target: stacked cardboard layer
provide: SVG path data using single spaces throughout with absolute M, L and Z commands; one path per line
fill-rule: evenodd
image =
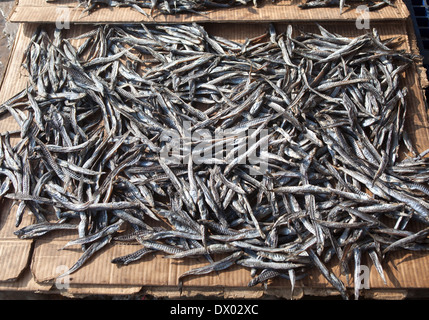
M 15 236 L 14 215 L 16 208 L 9 199 L 0 199 L 0 290 L 17 290 L 42 292 L 53 291 L 71 295 L 100 294 L 134 294 L 142 291 L 159 296 L 179 297 L 177 286 L 178 276 L 187 270 L 206 264 L 201 260 L 191 259 L 180 261 L 163 260 L 162 255 L 147 256 L 141 262 L 120 268 L 110 262 L 112 258 L 131 253 L 138 248 L 134 245 L 114 245 L 104 249 L 69 278 L 59 282 L 56 277 L 68 269 L 83 254 L 79 249 L 59 250 L 68 241 L 75 237 L 74 233 L 60 232 L 35 240 L 20 240 Z M 209 33 L 222 36 L 238 42 L 266 32 L 269 22 L 275 22 L 278 30 L 284 30 L 288 24 L 293 24 L 294 30 L 317 31 L 316 23 L 322 23 L 328 30 L 348 36 L 357 36 L 368 31 L 364 29 L 357 29 L 355 22 L 361 15 L 352 7 L 340 16 L 338 8 L 301 10 L 289 2 L 263 5 L 259 8 L 249 7 L 213 11 L 203 15 L 187 15 L 159 16 L 150 21 L 139 13 L 126 8 L 102 9 L 90 15 L 81 16 L 81 9 L 75 9 L 75 1 L 65 0 L 49 3 L 44 0 L 20 0 L 9 20 L 21 24 L 0 91 L 0 104 L 27 86 L 27 76 L 21 65 L 23 53 L 40 21 L 50 22 L 52 27 L 58 17 L 58 5 L 72 7 L 70 17 L 71 28 L 65 32 L 67 37 L 76 36 L 90 29 L 89 23 L 156 22 L 202 22 Z M 423 253 L 395 252 L 390 255 L 385 270 L 388 283 L 384 284 L 370 261 L 363 261 L 369 268 L 369 289 L 365 291 L 366 296 L 386 298 L 401 298 L 415 290 L 429 289 L 429 256 Z M 249 271 L 236 266 L 227 271 L 194 278 L 187 280 L 182 295 L 189 296 L 200 294 L 211 296 L 253 298 L 268 294 L 286 297 L 290 296 L 290 285 L 287 280 L 277 279 L 269 283 L 267 290 L 262 286 L 247 288 L 250 277 Z M 407 129 L 419 152 L 429 148 L 429 128 L 425 101 L 422 88 L 426 80 L 420 76 L 420 69 L 412 68 L 407 71 L 404 81 L 409 90 L 408 100 L 409 116 L 407 120 Z M 396 8 L 387 7 L 377 12 L 370 12 L 370 27 L 377 29 L 382 39 L 400 36 L 403 41 L 400 49 L 417 53 L 416 43 L 405 4 L 398 0 Z M 320 295 L 335 294 L 335 291 L 316 269 L 304 279 L 297 282 L 293 297 L 298 298 L 306 294 Z M 0 121 L 0 133 L 18 128 L 12 117 L 2 117 Z M 347 280 L 336 267 L 331 270 L 347 284 Z M 29 225 L 33 217 L 26 215 L 21 225 Z M 350 287 L 354 279 L 349 279 Z

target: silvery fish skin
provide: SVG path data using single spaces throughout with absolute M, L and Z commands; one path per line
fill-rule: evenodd
M 112 263 L 124 265 L 150 259 L 156 254 L 175 259 L 202 257 L 208 261 L 207 265 L 184 273 L 178 280 L 182 287 L 188 275 L 206 274 L 236 266 L 251 269 L 254 278 L 248 285 L 256 285 L 278 277 L 290 279 L 293 289 L 309 271 L 320 272 L 345 300 L 351 296 L 343 282 L 326 267 L 327 262 L 337 259 L 342 273 L 358 275 L 365 255 L 369 255 L 384 283 L 383 262 L 392 250 L 427 250 L 426 227 L 429 221 L 428 180 L 428 151 L 417 150 L 405 130 L 404 121 L 407 115 L 407 90 L 401 84 L 401 74 L 413 65 L 419 57 L 392 48 L 393 39 L 382 40 L 376 30 L 351 38 L 330 32 L 319 25 L 318 32 L 302 32 L 296 35 L 290 25 L 283 34 L 272 24 L 263 34 L 240 43 L 209 34 L 202 26 L 194 23 L 183 25 L 102 25 L 73 38 L 66 38 L 63 30 L 46 31 L 39 27 L 25 53 L 23 64 L 30 77 L 27 88 L 1 105 L 0 110 L 14 119 L 22 130 L 0 134 L 0 160 L 1 196 L 12 200 L 17 207 L 15 234 L 21 238 L 38 238 L 59 230 L 77 235 L 62 250 L 76 244 L 83 251 L 80 259 L 63 276 L 77 271 L 93 256 L 113 243 L 134 241 L 139 249 L 129 255 L 113 258 Z M 30 210 L 36 218 L 36 223 L 21 227 L 23 215 Z M 415 220 L 424 227 L 420 230 L 409 230 L 408 223 Z M 410 153 L 404 160 L 400 148 L 403 144 Z M 360 286 L 353 291 L 356 298 L 360 296 Z M 11 140 L 16 134 L 19 142 L 13 146 Z

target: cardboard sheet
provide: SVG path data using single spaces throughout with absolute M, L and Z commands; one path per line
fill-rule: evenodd
M 362 11 L 358 11 L 357 7 L 363 3 L 348 1 L 350 7 L 346 8 L 341 16 L 338 7 L 323 8 L 301 9 L 297 6 L 303 0 L 280 0 L 273 2 L 269 0 L 260 0 L 257 8 L 251 5 L 224 9 L 215 9 L 199 14 L 185 14 L 170 15 L 156 14 L 152 17 L 147 17 L 135 10 L 127 7 L 101 8 L 90 13 L 82 13 L 83 8 L 77 8 L 77 0 L 57 0 L 53 2 L 47 2 L 43 0 L 19 0 L 18 4 L 11 14 L 10 22 L 27 22 L 54 23 L 58 22 L 83 23 L 116 23 L 137 22 L 160 23 L 199 22 L 219 22 L 250 21 L 254 22 L 303 21 L 316 21 L 320 22 L 336 20 L 343 21 L 353 21 L 364 17 Z M 388 6 L 376 11 L 367 12 L 370 21 L 405 20 L 409 15 L 407 8 L 402 0 L 396 0 L 396 7 Z M 150 9 L 142 9 L 149 14 Z
M 19 290 L 33 290 L 35 284 L 40 285 L 39 290 L 55 288 L 59 291 L 69 295 L 103 293 L 110 294 L 135 293 L 142 289 L 155 295 L 178 296 L 177 279 L 184 272 L 192 268 L 204 265 L 205 261 L 198 259 L 174 260 L 164 259 L 161 254 L 148 255 L 142 260 L 127 266 L 118 267 L 110 262 L 113 258 L 133 252 L 141 247 L 134 245 L 111 244 L 101 250 L 80 269 L 67 279 L 69 285 L 65 288 L 58 287 L 56 277 L 74 264 L 82 252 L 76 248 L 61 250 L 65 243 L 76 236 L 73 231 L 48 235 L 36 240 L 19 240 L 12 234 L 16 229 L 14 225 L 14 212 L 10 210 L 12 204 L 5 201 L 1 203 L 0 224 L 0 285 L 6 281 L 16 280 L 15 286 L 10 287 Z M 369 289 L 361 293 L 385 298 L 391 291 L 394 297 L 400 297 L 407 289 L 429 289 L 429 254 L 418 252 L 401 252 L 390 253 L 384 267 L 388 284 L 383 283 L 370 260 L 365 257 L 363 264 L 368 266 L 370 276 Z M 258 297 L 268 293 L 286 297 L 290 295 L 290 282 L 285 279 L 276 279 L 269 283 L 267 291 L 260 285 L 250 288 L 246 288 L 250 278 L 250 270 L 234 266 L 228 270 L 203 276 L 190 277 L 184 281 L 183 296 L 199 294 L 229 297 Z M 408 69 L 404 82 L 410 92 L 407 98 L 408 110 L 407 129 L 419 152 L 429 148 L 429 125 L 419 75 L 416 69 Z M 25 70 L 21 67 L 22 55 L 37 24 L 32 24 L 21 25 L 10 62 L 0 90 L 0 104 L 26 87 Z M 206 24 L 205 28 L 209 33 L 223 36 L 236 41 L 243 41 L 247 38 L 263 34 L 269 24 L 258 24 Z M 297 282 L 294 297 L 300 297 L 304 294 L 321 295 L 338 294 L 318 271 L 314 270 L 309 272 L 306 278 Z M 377 29 L 382 38 L 399 37 L 403 40 L 400 48 L 410 52 L 416 50 L 407 35 L 407 23 L 397 23 L 375 22 L 370 26 Z M 346 23 L 333 22 L 322 24 L 328 30 L 348 36 L 356 36 L 366 32 Z M 77 25 L 66 31 L 65 37 L 75 36 L 88 30 L 91 26 Z M 12 130 L 16 125 L 10 117 L 5 117 L 0 120 L 0 131 Z M 294 24 L 295 30 L 317 31 L 315 23 L 306 23 Z M 345 276 L 340 275 L 339 269 L 334 266 L 331 270 L 347 284 Z M 288 24 L 276 24 L 279 31 L 285 30 Z M 26 216 L 21 226 L 28 225 L 32 217 Z M 21 277 L 28 277 L 29 268 L 32 280 L 22 281 Z M 347 287 L 352 287 L 353 281 L 351 276 Z

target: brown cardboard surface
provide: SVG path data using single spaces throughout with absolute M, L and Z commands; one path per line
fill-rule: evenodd
M 178 276 L 189 269 L 207 264 L 203 259 L 167 260 L 160 254 L 148 255 L 142 261 L 122 267 L 118 267 L 110 262 L 113 258 L 133 252 L 141 247 L 137 245 L 124 245 L 111 243 L 96 254 L 80 269 L 68 278 L 69 286 L 63 294 L 130 294 L 138 292 L 141 288 L 156 295 L 178 296 L 177 282 Z M 54 287 L 57 276 L 72 266 L 82 253 L 77 247 L 60 250 L 67 241 L 76 236 L 73 232 L 56 233 L 33 241 L 18 240 L 14 235 L 14 212 L 10 202 L 4 201 L 1 206 L 0 221 L 0 281 L 17 280 L 14 289 L 34 288 L 36 284 L 46 288 Z M 370 268 L 370 291 L 373 297 L 382 296 L 398 297 L 404 292 L 400 290 L 429 288 L 429 253 L 413 252 L 392 252 L 387 258 L 385 269 L 388 284 L 384 284 L 369 259 L 362 262 Z M 265 293 L 286 297 L 290 296 L 290 282 L 285 279 L 276 279 L 269 282 L 267 292 L 262 285 L 247 289 L 247 284 L 251 278 L 249 270 L 235 266 L 225 271 L 185 279 L 183 296 L 192 296 L 199 294 L 229 297 L 258 297 Z M 409 90 L 407 128 L 411 139 L 415 141 L 418 152 L 429 148 L 429 125 L 419 75 L 416 69 L 407 71 L 404 83 Z M 25 73 L 21 67 L 22 55 L 37 24 L 26 24 L 21 26 L 9 65 L 0 90 L 0 103 L 25 88 L 26 83 Z M 259 23 L 257 24 L 206 24 L 205 28 L 210 33 L 223 36 L 236 41 L 262 34 L 269 24 Z M 309 271 L 307 278 L 297 281 L 294 297 L 300 297 L 304 294 L 317 295 L 325 295 L 338 294 L 318 271 Z M 403 40 L 400 48 L 409 52 L 415 49 L 407 34 L 407 23 L 397 23 L 375 22 L 370 26 L 377 29 L 382 38 L 399 37 Z M 348 36 L 355 36 L 367 32 L 344 22 L 322 24 L 328 30 Z M 0 118 L 0 130 L 5 131 L 16 125 L 10 117 Z M 316 24 L 307 22 L 294 25 L 294 30 L 316 31 Z M 66 36 L 78 35 L 92 26 L 79 25 L 67 30 Z M 331 271 L 341 278 L 349 287 L 353 286 L 352 275 L 349 282 L 340 273 L 338 267 L 333 266 Z M 29 275 L 23 271 L 29 266 L 33 280 L 22 281 L 22 277 Z M 277 27 L 280 32 L 286 29 L 287 24 L 278 24 Z M 24 220 L 22 226 L 27 225 L 30 220 Z M 32 219 L 29 215 L 24 219 Z
M 2 240 L 0 243 L 0 255 L 4 261 L 3 263 L 7 264 L 4 268 L 2 267 L 0 271 L 0 281 L 12 281 L 17 280 L 21 273 L 27 265 L 29 250 L 30 252 L 31 243 L 27 241 L 22 242 L 18 240 Z
M 101 8 L 91 13 L 82 13 L 83 9 L 78 7 L 76 0 L 58 0 L 50 3 L 43 0 L 19 0 L 18 4 L 11 14 L 10 22 L 30 22 L 51 23 L 68 21 L 72 23 L 113 23 L 136 22 L 159 23 L 200 22 L 222 22 L 247 21 L 257 22 L 296 21 L 306 21 L 310 20 L 319 22 L 332 20 L 347 21 L 354 21 L 362 16 L 362 12 L 355 10 L 361 2 L 347 2 L 351 5 L 340 16 L 338 7 L 323 8 L 301 9 L 297 6 L 302 0 L 278 0 L 275 4 L 268 0 L 260 1 L 260 5 L 256 8 L 251 5 L 224 9 L 215 9 L 199 14 L 184 14 L 170 15 L 154 14 L 153 18 L 147 17 L 133 9 L 127 7 Z M 388 6 L 376 11 L 368 12 L 370 21 L 389 20 L 405 20 L 410 14 L 402 0 L 398 0 L 395 7 Z M 150 9 L 142 9 L 148 13 Z
M 132 295 L 137 294 L 141 290 L 141 286 L 123 285 L 84 285 L 80 284 L 75 287 L 72 285 L 65 290 L 59 290 L 59 294 L 70 297 L 76 297 L 96 294 L 99 295 Z

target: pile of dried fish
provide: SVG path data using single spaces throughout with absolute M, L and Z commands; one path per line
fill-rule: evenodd
M 146 16 L 153 16 L 155 11 L 164 14 L 195 13 L 201 14 L 205 11 L 221 8 L 229 8 L 239 6 L 253 5 L 254 7 L 258 7 L 258 0 L 175 0 L 165 0 L 161 1 L 155 0 L 78 0 L 78 6 L 84 8 L 83 13 L 89 13 L 102 7 L 129 7 L 134 9 Z M 306 2 L 298 5 L 301 9 L 328 7 L 340 7 L 340 15 L 346 5 L 345 0 L 306 0 Z M 390 0 L 375 1 L 371 0 L 361 0 L 358 3 L 367 7 L 369 11 L 374 11 L 387 6 L 395 6 Z M 143 9 L 150 9 L 149 14 Z M 46 0 L 49 1 L 56 1 L 54 0 Z
M 66 38 L 59 29 L 51 36 L 42 28 L 35 33 L 25 54 L 24 65 L 30 75 L 27 88 L 0 106 L 0 111 L 12 115 L 20 127 L 20 131 L 3 133 L 1 139 L 1 195 L 14 201 L 17 207 L 16 226 L 20 226 L 26 208 L 34 215 L 36 222 L 14 232 L 19 238 L 37 238 L 55 230 L 75 230 L 77 237 L 65 246 L 81 246 L 84 254 L 66 274 L 74 273 L 95 253 L 110 243 L 133 241 L 141 244 L 141 248 L 133 254 L 113 259 L 113 263 L 125 265 L 159 251 L 171 260 L 202 256 L 208 260 L 207 266 L 190 270 L 179 277 L 180 286 L 187 276 L 218 271 L 237 265 L 253 269 L 249 287 L 276 277 L 287 277 L 293 285 L 311 268 L 317 268 L 345 299 L 348 295 L 345 284 L 327 267 L 327 263 L 338 263 L 344 275 L 353 270 L 358 280 L 362 254 L 368 254 L 383 280 L 382 259 L 392 250 L 426 250 L 429 218 L 428 159 L 414 149 L 404 128 L 407 111 L 407 88 L 400 84 L 401 75 L 418 57 L 395 49 L 395 39 L 381 40 L 376 30 L 354 38 L 334 34 L 319 26 L 319 33 L 302 32 L 294 37 L 290 26 L 282 34 L 271 24 L 266 33 L 239 43 L 210 34 L 199 24 L 181 25 L 122 25 L 100 26 L 75 38 Z M 20 141 L 13 146 L 10 139 L 13 134 L 20 134 Z M 360 283 L 355 281 L 355 295 L 359 295 Z

